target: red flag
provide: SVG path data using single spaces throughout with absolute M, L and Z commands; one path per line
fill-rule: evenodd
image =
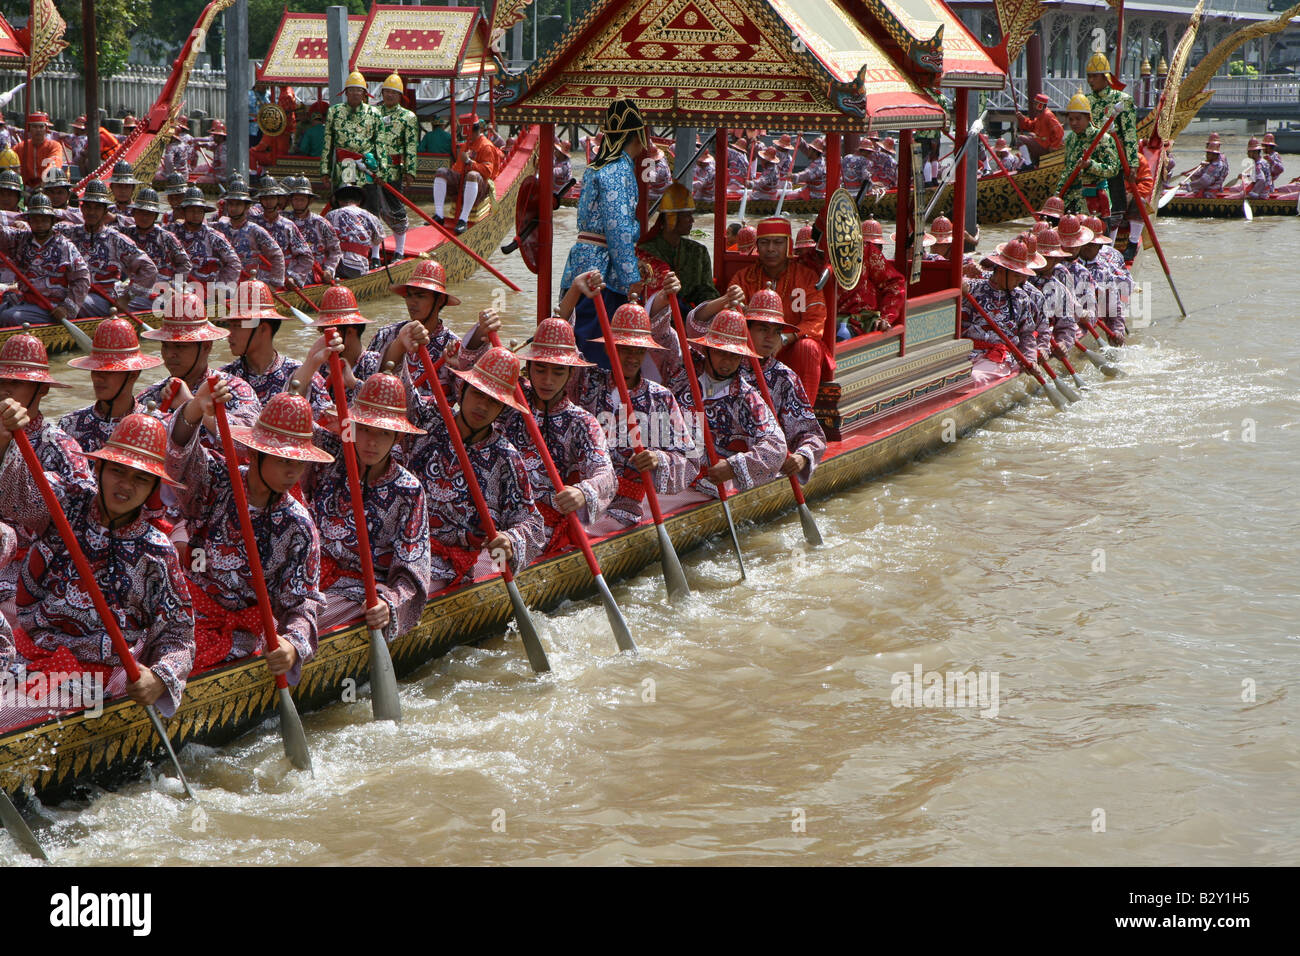
M 51 60 L 67 47 L 67 43 L 63 38 L 66 31 L 66 23 L 57 11 L 53 0 L 32 0 L 29 26 L 30 38 L 28 74 L 29 81 L 46 67 Z

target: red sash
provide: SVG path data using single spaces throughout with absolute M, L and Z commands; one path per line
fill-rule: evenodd
M 452 583 L 459 583 L 474 566 L 482 549 L 481 544 L 471 549 L 467 549 L 444 544 L 440 539 L 431 535 L 430 540 L 432 555 L 439 557 L 453 568 L 455 576 Z
M 195 634 L 196 654 L 193 672 L 211 667 L 224 661 L 230 654 L 234 630 L 242 630 L 264 637 L 260 611 L 256 604 L 237 610 L 229 610 L 220 605 L 192 580 L 186 578 L 195 613 Z
M 106 685 L 114 667 L 110 665 L 80 661 L 65 645 L 59 645 L 57 649 L 51 652 L 37 646 L 24 629 L 16 626 L 13 630 L 15 646 L 18 652 L 26 661 L 26 669 L 29 674 L 34 671 L 48 675 L 52 673 L 61 673 L 69 675 L 84 674 L 101 674 Z M 30 678 L 25 688 L 25 693 L 30 693 L 32 682 Z M 56 690 L 56 686 L 47 685 L 48 691 L 52 693 Z
M 646 495 L 644 478 L 641 472 L 635 470 L 629 465 L 618 478 L 616 495 L 640 502 Z
M 349 241 L 340 239 L 340 247 L 343 252 L 349 252 L 365 258 L 369 257 L 371 247 L 363 243 Z
M 1001 364 L 1009 357 L 1010 353 L 1004 342 L 991 342 L 976 340 L 972 340 L 972 343 L 976 349 L 985 353 L 985 358 L 990 361 Z
M 337 581 L 344 577 L 354 578 L 358 576 L 350 571 L 344 570 L 331 555 L 322 550 L 321 555 L 321 562 L 319 589 L 322 592 L 328 591 Z
M 550 539 L 541 556 L 548 557 L 573 548 L 575 544 L 572 540 L 572 528 L 567 515 L 562 514 L 548 503 L 538 500 L 536 504 L 546 526 L 551 533 Z

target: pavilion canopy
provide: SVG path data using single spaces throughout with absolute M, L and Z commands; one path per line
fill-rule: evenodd
M 278 85 L 307 86 L 319 86 L 328 84 L 328 55 L 326 13 L 297 13 L 286 10 L 266 57 L 257 73 L 257 81 Z M 348 17 L 348 50 L 353 50 L 367 18 L 363 16 L 357 15 Z
M 888 38 L 886 47 L 897 47 L 917 70 L 932 73 L 944 86 L 995 89 L 1003 88 L 1005 72 L 985 50 L 943 0 L 852 0 L 859 14 L 864 10 L 885 29 Z M 918 75 L 926 87 L 934 85 Z M 933 55 L 937 48 L 941 52 L 936 60 Z
M 28 57 L 28 51 L 19 40 L 15 30 L 4 17 L 0 14 L 0 66 L 10 68 L 18 68 L 25 69 Z
M 500 118 L 508 122 L 589 122 L 601 119 L 610 100 L 632 97 L 653 125 L 814 129 L 830 132 L 858 132 L 868 127 L 931 128 L 943 125 L 943 111 L 845 8 L 851 0 L 598 0 L 585 16 L 568 29 L 556 48 L 519 76 L 499 78 L 495 94 Z
M 359 71 L 369 79 L 382 78 L 396 71 L 405 80 L 424 78 L 449 78 L 495 72 L 495 60 L 485 53 L 487 42 L 487 26 L 479 7 L 408 6 L 375 4 L 372 8 L 351 57 L 350 68 Z

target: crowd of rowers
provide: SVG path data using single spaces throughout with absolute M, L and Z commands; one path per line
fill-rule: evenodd
M 163 197 L 137 180 L 129 163 L 118 162 L 107 183 L 92 179 L 74 207 L 72 185 L 62 170 L 55 170 L 24 202 L 24 182 L 14 171 L 0 171 L 0 254 L 0 281 L 9 287 L 0 303 L 0 327 L 109 315 L 114 308 L 121 312 L 149 310 L 156 283 L 177 277 L 231 285 L 243 279 L 257 279 L 278 290 L 357 276 L 379 266 L 385 226 L 376 215 L 362 207 L 365 191 L 357 186 L 339 186 L 333 193 L 334 207 L 323 216 L 310 209 L 316 193 L 307 177 L 261 178 L 255 196 L 239 176 L 226 181 L 221 216 L 199 189 L 177 173 L 168 179 Z

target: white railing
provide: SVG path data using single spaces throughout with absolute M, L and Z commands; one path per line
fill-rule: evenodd
M 1209 88 L 1214 91 L 1213 103 L 1220 106 L 1229 104 L 1242 106 L 1284 104 L 1293 106 L 1300 105 L 1300 77 L 1292 74 L 1225 77 L 1220 76 L 1212 78 Z
M 152 107 L 170 75 L 171 67 L 130 65 L 120 75 L 100 80 L 99 106 L 111 117 L 119 116 L 126 109 L 141 117 Z M 85 112 L 85 78 L 71 63 L 55 62 L 35 79 L 32 98 L 33 106 L 46 112 L 54 119 L 72 120 Z M 191 72 L 184 96 L 186 111 L 202 110 L 207 116 L 225 119 L 225 73 L 196 69 Z M 10 89 L 26 79 L 24 72 L 0 71 L 0 90 Z M 25 91 L 9 103 L 9 113 L 22 113 Z

